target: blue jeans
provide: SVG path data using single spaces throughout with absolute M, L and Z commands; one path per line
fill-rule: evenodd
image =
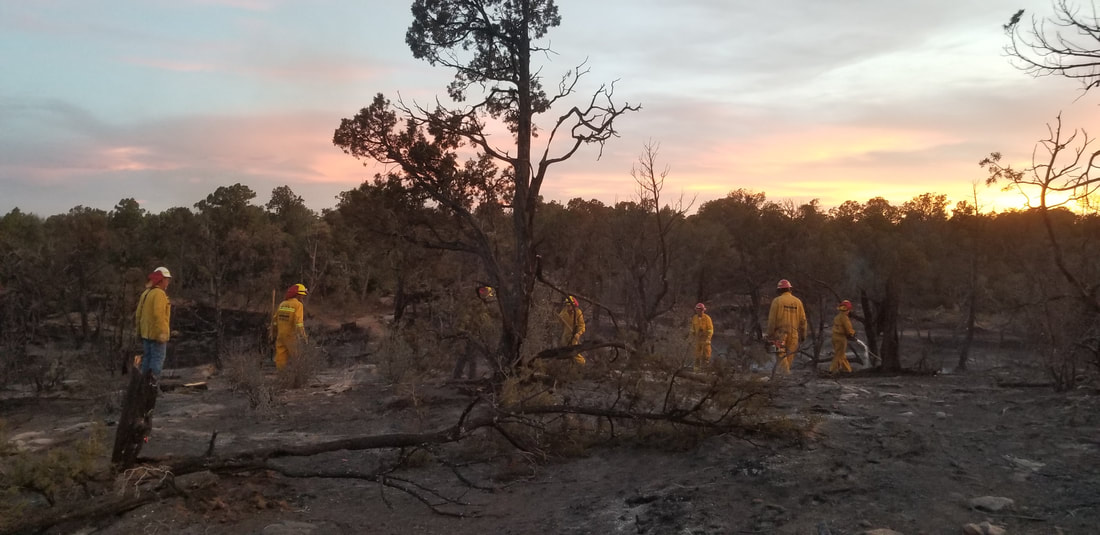
M 153 375 L 159 377 L 162 371 L 163 365 L 166 355 L 166 343 L 162 343 L 157 341 L 143 338 L 143 354 L 141 364 L 141 373 L 143 374 L 147 371 L 152 371 Z

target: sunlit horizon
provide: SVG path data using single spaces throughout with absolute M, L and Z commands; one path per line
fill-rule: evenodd
M 1004 57 L 1004 23 L 1018 6 L 1037 16 L 1050 12 L 1049 0 L 1025 0 L 1009 9 L 997 0 L 932 0 L 920 5 L 881 5 L 853 17 L 844 9 L 796 9 L 779 4 L 759 4 L 733 10 L 702 0 L 640 6 L 621 0 L 608 0 L 597 5 L 558 2 L 563 22 L 548 35 L 555 54 L 539 58 L 548 87 L 583 61 L 588 71 L 565 106 L 586 102 L 600 85 L 615 81 L 614 101 L 643 107 L 617 120 L 617 135 L 602 146 L 584 146 L 569 160 L 552 168 L 541 192 L 545 200 L 595 199 L 610 205 L 636 196 L 630 171 L 648 142 L 660 144 L 659 166 L 669 166 L 665 197 L 694 199 L 694 207 L 739 189 L 766 193 L 768 201 L 801 204 L 817 199 L 823 209 L 880 197 L 897 206 L 925 193 L 948 195 L 949 209 L 962 200 L 973 202 L 972 184 L 986 178 L 977 162 L 995 150 L 1022 169 L 1049 122 L 1061 113 L 1069 129 L 1100 123 L 1100 106 L 1071 79 L 1029 77 Z M 324 10 L 306 1 L 190 2 L 167 4 L 128 1 L 102 6 L 71 0 L 0 3 L 0 64 L 6 66 L 0 89 L 0 215 L 14 208 L 48 217 L 79 206 L 110 210 L 123 198 L 136 198 L 150 212 L 194 205 L 219 187 L 240 183 L 253 189 L 262 205 L 275 187 L 287 185 L 316 211 L 335 207 L 338 195 L 372 179 L 380 166 L 357 161 L 332 145 L 333 130 L 382 92 L 388 99 L 428 105 L 444 97 L 453 73 L 413 59 L 403 37 L 412 16 L 403 2 L 329 5 Z M 980 185 L 977 204 L 986 212 L 1025 208 L 1026 198 Z M 791 33 L 778 34 L 755 22 L 772 20 L 820 28 L 810 41 Z M 663 30 L 659 20 L 708 29 L 696 43 Z M 537 120 L 546 129 L 561 111 L 557 108 Z M 907 32 L 893 31 L 897 20 L 907 20 Z

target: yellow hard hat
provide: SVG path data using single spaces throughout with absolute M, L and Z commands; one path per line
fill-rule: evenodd
M 299 296 L 304 296 L 309 294 L 306 288 L 303 284 L 293 284 L 286 289 L 285 298 L 290 299 Z

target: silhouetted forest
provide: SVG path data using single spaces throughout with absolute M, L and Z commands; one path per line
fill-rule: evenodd
M 642 107 L 616 101 L 614 83 L 606 83 L 569 107 L 585 68 L 566 71 L 557 85 L 545 85 L 532 53 L 545 51 L 537 41 L 562 21 L 554 2 L 525 3 L 489 13 L 464 4 L 415 2 L 406 41 L 414 57 L 456 72 L 446 92 L 460 107 L 427 109 L 378 96 L 335 130 L 333 143 L 354 158 L 385 164 L 391 171 L 340 195 L 336 208 L 317 213 L 287 186 L 275 188 L 264 205 L 256 204 L 257 193 L 242 184 L 221 187 L 194 205 L 149 214 L 133 199 L 123 199 L 110 211 L 82 207 L 44 218 L 14 210 L 0 218 L 0 380 L 52 367 L 48 347 L 59 342 L 107 369 L 123 369 L 133 339 L 131 313 L 147 272 L 159 265 L 169 266 L 175 278 L 170 295 L 189 327 L 182 340 L 204 342 L 203 355 L 220 366 L 230 337 L 253 328 L 260 333 L 279 290 L 299 281 L 311 288 L 310 311 L 331 318 L 351 317 L 386 302 L 397 330 L 417 322 L 416 337 L 446 338 L 453 331 L 455 314 L 479 284 L 495 287 L 500 337 L 490 360 L 501 373 L 512 370 L 540 348 L 531 338 L 533 307 L 577 295 L 596 333 L 640 353 L 653 352 L 663 324 L 676 325 L 697 300 L 707 303 L 733 353 L 761 343 L 762 313 L 779 278 L 789 279 L 811 313 L 812 357 L 819 356 L 836 302 L 846 298 L 856 303 L 853 318 L 888 372 L 901 371 L 904 337 L 934 326 L 952 333 L 961 349 L 955 368 L 965 369 L 971 340 L 979 333 L 994 333 L 1029 345 L 1060 387 L 1072 386 L 1082 365 L 1100 365 L 1099 215 L 1069 211 L 1047 197 L 1055 194 L 1084 202 L 1097 193 L 1096 153 L 1086 132 L 1063 131 L 1060 117 L 1036 147 L 1030 167 L 1014 170 L 993 153 L 980 163 L 991 179 L 1034 196 L 1036 209 L 985 214 L 969 201 L 948 206 L 945 195 L 925 193 L 897 206 L 882 198 L 846 202 L 827 211 L 815 202 L 799 205 L 742 189 L 695 207 L 661 198 L 664 180 L 655 145 L 647 146 L 633 171 L 636 199 L 609 206 L 594 200 L 545 201 L 540 192 L 554 165 L 617 137 L 617 119 Z M 1096 87 L 1095 72 L 1060 62 L 1061 57 L 1097 57 L 1092 43 L 1062 51 L 1044 30 L 1041 17 L 1022 27 L 1018 11 L 1004 28 L 1010 40 L 1005 50 L 1025 72 L 1066 76 Z M 486 126 L 495 120 L 509 127 L 515 146 L 501 149 L 488 142 Z M 1053 16 L 1067 27 L 1095 28 L 1097 23 L 1058 3 Z M 452 25 L 451 9 L 470 10 L 471 20 Z M 471 58 L 452 54 L 455 48 L 471 51 Z M 548 113 L 555 103 L 564 113 Z
M 575 199 L 538 205 L 534 244 L 541 278 L 554 288 L 579 296 L 594 328 L 643 350 L 651 341 L 654 322 L 680 322 L 696 301 L 706 302 L 724 331 L 746 346 L 757 342 L 777 279 L 789 278 L 810 312 L 815 354 L 819 353 L 838 300 L 852 299 L 857 328 L 883 356 L 897 356 L 904 332 L 947 326 L 962 343 L 979 331 L 1034 344 L 1037 362 L 1060 367 L 1075 350 L 1070 373 L 1097 358 L 1086 309 L 1054 265 L 1050 237 L 1038 210 L 981 213 L 968 201 L 948 207 L 945 195 L 925 194 L 897 206 L 880 197 L 830 208 L 768 199 L 764 193 L 740 190 L 701 205 L 693 212 L 666 204 L 658 211 L 651 195 L 609 206 L 594 200 Z M 333 318 L 366 310 L 383 297 L 397 324 L 419 321 L 442 328 L 421 330 L 423 336 L 441 335 L 453 313 L 487 277 L 471 253 L 439 249 L 449 234 L 463 231 L 442 209 L 409 200 L 377 180 L 341 194 L 336 208 L 317 213 L 287 186 L 275 188 L 263 206 L 254 191 L 240 184 L 221 187 L 193 206 L 148 213 L 134 199 L 123 199 L 110 212 L 81 206 L 44 218 L 15 209 L 0 218 L 0 341 L 4 379 L 46 368 L 52 346 L 63 345 L 112 370 L 122 369 L 132 338 L 132 312 L 148 271 L 159 265 L 169 266 L 175 278 L 170 293 L 177 309 L 191 311 L 205 327 L 193 333 L 208 343 L 211 362 L 223 355 L 226 332 L 241 329 L 228 321 L 227 311 L 255 311 L 261 331 L 273 291 L 301 281 L 311 289 L 309 312 Z M 1097 280 L 1100 217 L 1055 208 L 1048 211 L 1067 264 L 1085 280 Z M 493 240 L 508 243 L 507 206 L 486 203 L 473 211 Z M 417 236 L 437 243 L 433 249 L 419 245 Z M 965 367 L 965 345 L 959 361 Z

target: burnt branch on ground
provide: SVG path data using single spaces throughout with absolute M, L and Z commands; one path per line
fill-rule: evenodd
M 374 482 L 383 487 L 399 490 L 424 504 L 434 513 L 444 516 L 462 518 L 470 515 L 464 513 L 441 509 L 447 505 L 466 506 L 471 505 L 459 499 L 446 496 L 438 491 L 411 480 L 388 474 L 391 470 L 381 470 L 369 473 L 357 472 L 345 470 L 339 471 L 313 470 L 298 470 L 277 465 L 273 463 L 264 463 L 264 468 L 271 470 L 287 477 L 296 478 L 354 479 Z
M 542 351 L 531 357 L 531 361 L 542 360 L 571 359 L 577 354 L 597 349 L 608 348 L 620 349 L 632 352 L 634 350 L 624 343 L 615 341 L 606 341 L 594 339 L 574 345 L 551 348 Z
M 197 472 L 242 475 L 271 471 L 293 478 L 355 479 L 375 482 L 383 489 L 399 490 L 425 505 L 436 514 L 455 517 L 475 516 L 478 512 L 468 510 L 470 502 L 395 474 L 409 464 L 405 454 L 371 472 L 287 467 L 280 459 L 305 458 L 338 451 L 391 450 L 420 449 L 459 442 L 485 429 L 494 433 L 522 455 L 549 458 L 553 453 L 553 442 L 573 432 L 564 424 L 561 431 L 555 430 L 554 423 L 568 424 L 571 417 L 582 416 L 610 423 L 610 429 L 638 429 L 648 423 L 669 424 L 675 428 L 708 434 L 752 434 L 753 426 L 741 418 L 750 405 L 768 397 L 766 390 L 739 386 L 720 376 L 679 379 L 674 375 L 669 384 L 649 385 L 636 380 L 634 390 L 623 387 L 635 378 L 624 376 L 596 398 L 587 398 L 582 401 L 546 401 L 543 389 L 510 405 L 498 405 L 481 396 L 473 398 L 459 414 L 454 424 L 429 432 L 365 435 L 308 444 L 287 444 L 233 452 L 215 452 L 216 433 L 212 433 L 203 455 L 188 457 L 137 457 L 135 470 L 145 469 L 167 475 L 158 482 L 151 479 L 127 486 L 126 494 L 109 493 L 85 500 L 29 511 L 16 521 L 0 524 L 0 534 L 41 532 L 55 526 L 100 523 L 152 501 L 186 494 L 174 486 L 173 478 Z M 455 464 L 443 462 L 465 487 L 486 492 L 494 490 L 477 484 L 459 473 Z M 639 386 L 656 388 L 651 392 L 640 391 Z

